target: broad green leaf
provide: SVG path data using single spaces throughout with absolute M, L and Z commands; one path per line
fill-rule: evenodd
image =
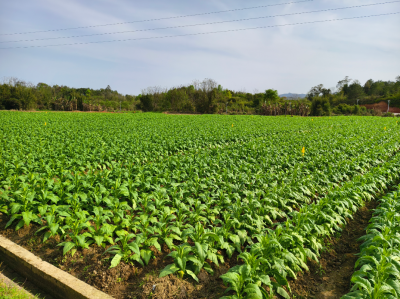
M 124 255 L 122 255 L 118 253 L 113 257 L 113 260 L 112 258 L 111 262 L 110 268 L 116 267 L 120 262 L 123 256 Z
M 15 230 L 17 231 L 18 230 L 23 227 L 25 223 L 24 220 L 20 220 L 16 226 Z
M 141 256 L 144 261 L 144 262 L 147 266 L 149 262 L 151 257 L 152 257 L 152 253 L 153 254 L 151 250 L 141 250 L 140 253 Z
M 70 250 L 76 246 L 75 243 L 71 242 L 65 242 L 64 244 L 63 251 L 63 255 L 64 255 L 70 251 Z
M 369 293 L 371 293 L 373 288 L 371 285 L 371 284 L 367 279 L 357 276 L 351 278 L 351 281 L 356 284 L 363 288 L 363 289 Z
M 276 290 L 277 293 L 286 299 L 290 299 L 290 297 L 288 293 L 281 287 L 278 287 Z
M 103 236 L 93 236 L 93 240 L 94 239 L 96 244 L 99 246 L 101 246 L 103 242 L 104 238 Z
M 244 298 L 253 299 L 263 299 L 263 296 L 261 291 L 259 287 L 255 284 L 247 284 L 244 289 L 244 292 L 248 293 L 246 294 L 248 295 Z
M 43 243 L 46 242 L 51 235 L 51 233 L 50 232 L 46 232 L 44 235 L 43 239 Z
M 171 264 L 169 265 L 168 265 L 161 271 L 159 276 L 160 278 L 166 276 L 170 274 L 172 274 L 178 271 L 179 269 L 175 264 Z
M 192 277 L 196 282 L 200 282 L 199 281 L 196 275 L 190 270 L 186 269 L 186 273 Z

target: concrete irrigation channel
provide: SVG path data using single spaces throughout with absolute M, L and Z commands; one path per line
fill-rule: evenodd
M 80 299 L 111 299 L 112 297 L 102 292 L 67 273 L 42 260 L 27 250 L 0 235 L 0 261 L 4 262 L 9 267 L 24 277 L 33 282 L 40 288 L 56 298 L 69 299 L 69 298 Z

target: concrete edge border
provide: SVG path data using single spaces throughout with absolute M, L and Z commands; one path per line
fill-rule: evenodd
M 42 260 L 30 252 L 6 238 L 0 235 L 0 259 L 8 266 L 20 274 L 36 284 L 45 291 L 56 298 L 68 299 L 72 298 L 77 299 L 112 299 L 113 297 L 89 285 L 66 272 Z
M 2 284 L 9 288 L 13 288 L 19 290 L 17 291 L 27 296 L 25 297 L 31 299 L 36 299 L 32 292 L 31 292 L 27 290 L 19 284 L 9 278 L 2 273 L 0 273 L 0 285 Z

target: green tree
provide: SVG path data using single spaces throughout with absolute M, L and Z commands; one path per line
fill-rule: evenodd
M 257 93 L 252 96 L 252 106 L 255 107 L 259 107 L 263 102 L 263 94 L 261 93 Z
M 269 89 L 265 91 L 264 96 L 264 104 L 268 102 L 269 103 L 274 103 L 273 111 L 275 116 L 277 115 L 277 102 L 278 102 L 280 98 L 277 90 Z
M 363 90 L 364 88 L 364 93 L 370 95 L 371 89 L 374 82 L 372 79 L 369 79 L 364 85 Z
M 364 90 L 358 80 L 353 81 L 350 85 L 345 85 L 342 90 L 343 90 L 344 94 L 351 100 L 354 100 L 363 96 L 364 94 Z
M 341 80 L 338 82 L 336 87 L 337 87 L 338 92 L 341 92 L 344 86 L 348 86 L 352 80 L 353 79 L 351 79 L 347 76 L 342 80 Z
M 277 90 L 269 89 L 265 91 L 264 96 L 264 101 L 269 102 L 277 102 L 280 98 Z
M 311 102 L 314 97 L 317 97 L 321 95 L 324 97 L 326 97 L 330 95 L 331 94 L 331 90 L 327 88 L 324 88 L 323 84 L 320 84 L 311 88 L 307 95 L 307 97 Z
M 145 94 L 147 95 L 139 95 L 138 97 L 140 101 L 140 109 L 141 109 L 146 112 L 151 111 L 153 111 L 154 99 L 153 95 L 149 94 Z
M 312 101 L 310 115 L 315 116 L 329 116 L 331 113 L 331 108 L 329 100 L 327 98 L 319 97 L 315 97 Z

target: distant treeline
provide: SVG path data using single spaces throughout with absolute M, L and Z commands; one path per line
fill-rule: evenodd
M 121 109 L 126 110 L 132 110 L 136 109 L 137 101 L 135 101 L 135 96 L 128 95 L 124 95 L 112 90 L 109 85 L 104 89 L 100 89 L 96 90 L 88 88 L 72 88 L 65 86 L 61 86 L 55 85 L 51 86 L 44 83 L 39 83 L 36 85 L 14 78 L 8 78 L 0 86 L 0 110 L 47 110 L 70 111 L 76 110 L 85 111 L 112 111 Z
M 335 114 L 361 114 L 366 115 L 370 114 L 374 115 L 380 113 L 380 111 L 367 110 L 365 107 L 361 107 L 357 105 L 373 104 L 382 101 L 390 101 L 390 106 L 400 108 L 400 76 L 397 76 L 395 81 L 377 81 L 369 80 L 363 85 L 357 80 L 352 80 L 347 76 L 342 80 L 340 80 L 334 90 L 326 88 L 321 84 L 311 88 L 307 95 L 307 99 L 313 103 L 309 114 L 319 116 Z
M 389 81 L 378 81 L 368 80 L 363 86 L 356 80 L 352 80 L 347 77 L 339 82 L 335 89 L 327 89 L 321 84 L 311 88 L 305 99 L 292 99 L 279 96 L 277 90 L 269 89 L 261 93 L 250 93 L 225 89 L 215 81 L 211 79 L 200 81 L 196 80 L 188 85 L 170 88 L 152 87 L 145 89 L 138 95 L 122 95 L 108 86 L 104 89 L 76 88 L 55 85 L 51 86 L 44 83 L 32 84 L 13 78 L 6 79 L 0 86 L 0 110 L 47 110 L 70 111 L 78 110 L 83 111 L 132 111 L 139 110 L 144 111 L 192 113 L 215 113 L 281 115 L 319 115 L 344 114 L 374 114 L 363 107 L 354 108 L 357 104 L 369 104 L 384 100 L 391 99 L 391 105 L 400 107 L 400 75 L 395 82 Z
M 191 85 L 176 87 L 168 89 L 163 89 L 159 87 L 151 87 L 142 91 L 142 94 L 136 97 L 140 102 L 140 109 L 144 111 L 169 111 L 185 113 L 219 113 L 242 114 L 251 114 L 255 113 L 277 115 L 285 113 L 300 115 L 305 113 L 301 108 L 311 104 L 306 100 L 284 100 L 279 97 L 277 91 L 269 89 L 263 93 L 248 93 L 241 91 L 236 91 L 225 89 L 215 81 L 211 79 L 206 79 L 202 81 L 195 80 Z

